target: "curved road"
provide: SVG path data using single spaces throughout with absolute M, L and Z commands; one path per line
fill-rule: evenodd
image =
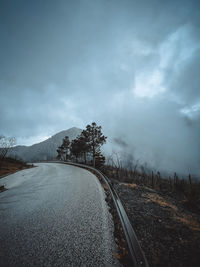
M 56 163 L 38 163 L 37 167 L 21 171 L 1 179 L 0 184 L 4 184 L 8 190 L 0 194 L 0 266 L 120 266 L 114 255 L 116 249 L 113 234 L 113 224 L 105 199 L 105 195 L 99 182 L 95 176 L 86 170 L 77 167 Z

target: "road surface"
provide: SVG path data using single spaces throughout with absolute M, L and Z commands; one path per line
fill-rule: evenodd
M 113 223 L 105 199 L 105 195 L 101 186 L 97 178 L 92 174 L 86 170 L 73 166 L 56 163 L 37 163 L 37 167 L 24 170 L 8 176 L 0 180 L 0 185 L 4 184 L 8 190 L 0 193 L 0 266 L 109 266 L 120 266 L 114 255 L 116 248 L 113 235 Z

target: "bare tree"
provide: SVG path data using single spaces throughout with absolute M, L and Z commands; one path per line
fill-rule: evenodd
M 16 139 L 13 137 L 11 137 L 9 138 L 2 135 L 0 135 L 0 166 L 2 162 L 11 148 L 16 144 Z

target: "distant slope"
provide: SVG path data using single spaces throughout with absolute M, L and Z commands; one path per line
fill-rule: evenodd
M 56 150 L 62 143 L 62 141 L 65 136 L 69 136 L 69 140 L 75 139 L 82 131 L 81 129 L 74 127 L 67 130 L 62 131 L 56 134 L 44 141 L 33 145 L 31 146 L 17 146 L 13 148 L 12 149 L 9 154 L 9 156 L 15 157 L 15 156 L 24 160 L 24 161 L 28 161 L 49 160 L 55 159 L 57 154 Z

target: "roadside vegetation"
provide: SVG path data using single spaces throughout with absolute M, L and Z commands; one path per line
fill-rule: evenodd
M 0 170 L 2 167 L 2 165 L 8 153 L 16 143 L 16 139 L 12 137 L 11 138 L 7 137 L 3 136 L 5 135 L 0 135 Z
M 177 173 L 174 173 L 173 176 L 166 177 L 161 175 L 159 171 L 158 172 L 150 171 L 143 166 L 138 166 L 138 163 L 129 165 L 129 167 L 124 167 L 122 162 L 121 162 L 118 157 L 115 161 L 112 156 L 104 167 L 102 167 L 102 171 L 110 178 L 118 181 L 124 183 L 133 183 L 137 185 L 147 187 L 162 193 L 182 199 L 184 204 L 187 208 L 195 211 L 200 213 L 200 182 L 196 177 L 192 177 L 189 173 L 188 177 L 179 177 Z
M 5 176 L 16 172 L 27 168 L 33 167 L 33 165 L 28 164 L 25 162 L 21 160 L 16 158 L 8 157 L 8 153 L 16 143 L 16 139 L 14 138 L 9 138 L 2 135 L 0 137 L 0 178 L 4 177 Z M 0 187 L 0 192 L 6 191 L 3 185 L 1 186 Z
M 8 175 L 24 169 L 31 168 L 34 166 L 32 164 L 28 164 L 25 162 L 19 159 L 12 158 L 8 157 L 4 157 L 4 158 L 5 159 L 1 160 L 0 173 L 0 178 L 2 178 Z M 0 187 L 0 192 L 2 192 L 6 190 L 2 184 Z
M 32 164 L 28 164 L 25 162 L 19 159 L 12 158 L 8 157 L 7 157 L 3 159 L 1 163 L 0 174 L 0 178 L 6 176 L 6 175 L 14 173 L 20 170 L 21 170 L 32 167 L 34 166 Z

